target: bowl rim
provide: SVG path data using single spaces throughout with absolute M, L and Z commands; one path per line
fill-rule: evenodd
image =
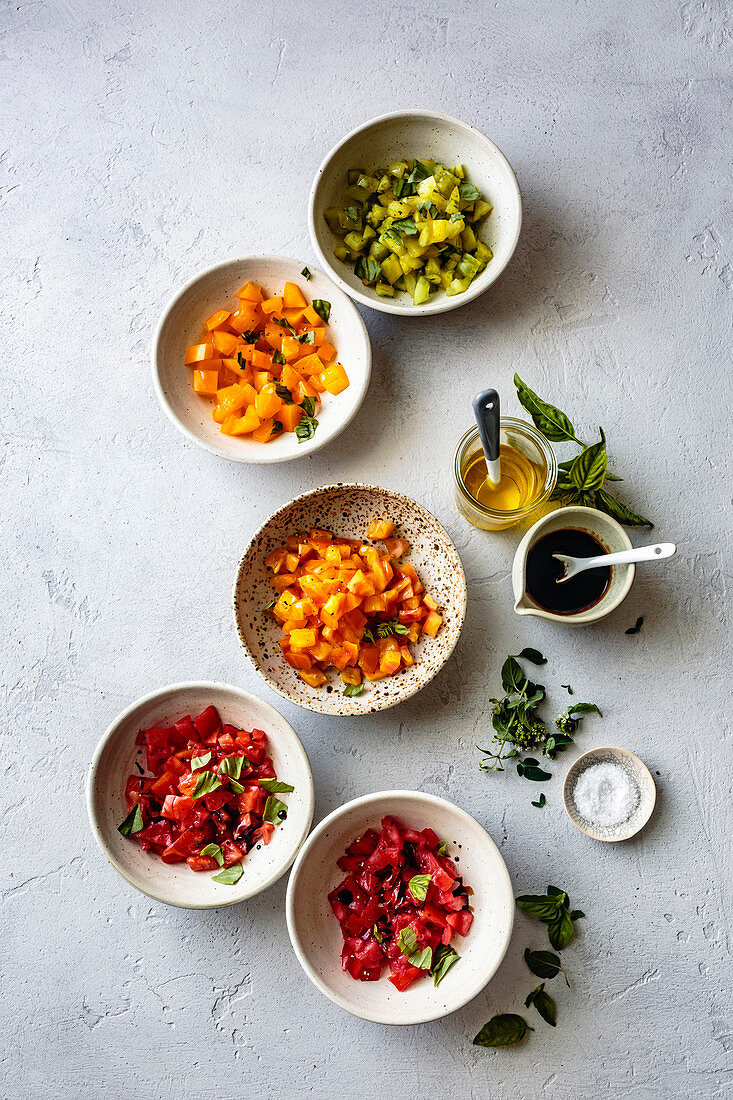
M 618 746 L 605 745 L 596 747 L 586 751 L 573 762 L 568 769 L 563 782 L 563 804 L 567 815 L 575 827 L 591 839 L 607 843 L 615 843 L 629 839 L 638 834 L 645 826 L 651 818 L 656 802 L 657 793 L 656 785 L 649 769 L 642 759 L 631 750 Z M 576 776 L 580 766 L 586 760 L 608 752 L 617 753 L 633 758 L 642 773 L 646 773 L 651 784 L 652 795 L 648 813 L 632 831 L 615 836 L 604 836 L 583 827 L 579 820 L 571 813 L 568 805 L 569 785 L 571 775 Z
M 506 156 L 493 141 L 471 124 L 441 112 L 426 110 L 401 110 L 380 115 L 370 119 L 348 132 L 329 152 L 318 167 L 311 187 L 308 204 L 308 222 L 312 246 L 320 263 L 331 279 L 349 296 L 370 309 L 395 315 L 422 317 L 451 311 L 469 303 L 489 289 L 510 263 L 520 236 L 522 224 L 522 195 L 516 175 Z M 467 290 L 450 298 L 445 296 L 419 306 L 411 302 L 403 304 L 387 299 L 371 298 L 345 281 L 321 248 L 316 231 L 315 204 L 321 183 L 330 164 L 346 145 L 364 131 L 377 125 L 398 119 L 431 119 L 469 132 L 487 147 L 488 151 L 501 163 L 515 192 L 518 211 L 513 238 L 504 264 L 492 269 L 490 264 L 485 270 L 493 276 L 485 281 L 474 280 Z
M 518 545 L 513 559 L 511 572 L 513 581 L 518 563 L 526 562 L 526 558 L 533 543 L 544 526 L 558 517 L 573 514 L 581 516 L 589 515 L 602 517 L 601 522 L 607 522 L 616 532 L 625 549 L 633 549 L 633 544 L 627 531 L 615 518 L 595 508 L 578 505 L 567 505 L 552 510 L 539 518 L 528 530 Z M 598 603 L 583 611 L 565 615 L 560 615 L 538 607 L 531 612 L 536 617 L 567 625 L 589 625 L 605 618 L 618 608 L 628 595 L 635 579 L 636 567 L 634 563 L 628 563 L 617 568 L 626 568 L 626 578 L 614 599 L 605 604 L 605 594 Z
M 159 402 L 169 420 L 188 438 L 208 452 L 226 460 L 251 465 L 272 465 L 296 460 L 314 453 L 334 440 L 352 421 L 361 408 L 370 384 L 373 358 L 369 334 L 363 319 L 350 296 L 346 295 L 365 349 L 366 367 L 361 385 L 356 392 L 356 400 L 350 413 L 337 421 L 330 432 L 317 433 L 311 440 L 307 441 L 302 452 L 278 457 L 266 444 L 260 444 L 264 451 L 253 458 L 251 454 L 233 455 L 225 453 L 213 443 L 201 437 L 176 415 L 164 391 L 161 377 L 162 347 L 163 332 L 172 311 L 200 280 L 208 277 L 233 264 L 247 264 L 253 262 L 272 262 L 292 264 L 296 267 L 302 262 L 291 257 L 272 254 L 251 254 L 217 262 L 197 272 L 177 291 L 168 299 L 157 321 L 151 347 L 151 365 L 154 388 Z M 336 283 L 328 270 L 319 272 L 331 285 Z M 343 290 L 342 286 L 336 285 L 336 289 Z
M 332 810 L 312 831 L 302 846 L 294 863 L 288 882 L 286 897 L 286 922 L 291 943 L 300 964 L 307 976 L 320 992 L 339 1007 L 353 1015 L 372 1022 L 394 1026 L 408 1026 L 443 1018 L 462 1008 L 481 992 L 496 973 L 504 959 L 512 938 L 515 916 L 514 889 L 505 860 L 498 846 L 483 825 L 470 814 L 454 803 L 439 796 L 413 790 L 385 790 L 357 797 Z M 458 817 L 468 826 L 479 828 L 498 856 L 502 881 L 512 900 L 509 910 L 509 921 L 503 948 L 493 968 L 468 987 L 460 996 L 455 1006 L 446 1011 L 442 1008 L 424 1011 L 413 1018 L 397 1021 L 378 1011 L 368 1011 L 354 1007 L 348 1000 L 327 986 L 311 965 L 303 948 L 295 926 L 295 894 L 302 865 L 317 840 L 346 812 L 368 806 L 380 800 L 396 798 L 444 809 Z
M 430 683 L 451 657 L 459 640 L 465 619 L 468 598 L 465 571 L 459 554 L 451 537 L 437 518 L 423 505 L 398 490 L 360 482 L 339 482 L 319 486 L 297 495 L 279 507 L 262 523 L 249 540 L 237 565 L 232 592 L 232 612 L 238 637 L 250 663 L 262 680 L 273 690 L 290 703 L 312 712 L 339 719 L 379 712 L 400 704 L 412 697 Z M 253 546 L 265 533 L 267 527 L 293 506 L 312 497 L 322 496 L 335 490 L 355 490 L 384 493 L 422 511 L 435 522 L 455 554 L 458 565 L 457 575 L 462 581 L 460 605 L 456 610 L 459 616 L 455 638 L 442 661 L 423 683 L 413 685 L 409 691 L 366 711 L 351 703 L 352 709 L 337 714 L 329 709 L 319 705 L 320 697 L 313 700 L 313 705 L 297 701 L 263 672 L 247 642 L 240 624 L 237 601 L 238 591 L 245 567 L 245 560 Z M 323 696 L 324 700 L 331 696 Z
M 270 704 L 244 689 L 223 682 L 202 680 L 177 682 L 154 690 L 138 698 L 117 715 L 98 741 L 88 768 L 86 783 L 86 798 L 87 812 L 92 832 L 106 860 L 136 890 L 155 901 L 177 908 L 195 910 L 212 910 L 239 904 L 266 890 L 287 872 L 292 865 L 311 828 L 315 805 L 314 781 L 310 761 L 301 739 L 287 720 Z M 307 790 L 303 797 L 306 810 L 304 827 L 286 863 L 274 871 L 254 888 L 210 902 L 195 902 L 185 903 L 151 887 L 145 890 L 114 856 L 109 849 L 94 806 L 94 793 L 102 757 L 107 746 L 123 723 L 128 721 L 140 707 L 178 693 L 193 690 L 208 691 L 212 689 L 234 693 L 245 703 L 254 702 L 282 722 L 293 738 L 295 751 L 301 754 L 305 773 Z M 153 886 L 157 880 L 153 878 Z

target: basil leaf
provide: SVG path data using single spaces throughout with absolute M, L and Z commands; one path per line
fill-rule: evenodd
M 525 962 L 532 973 L 544 979 L 553 979 L 558 973 L 562 973 L 569 988 L 570 984 L 558 956 L 548 951 L 532 951 L 527 947 L 524 952 Z
M 516 906 L 523 912 L 545 923 L 555 920 L 560 914 L 560 903 L 556 898 L 543 895 L 523 895 L 516 898 Z
M 466 202 L 474 202 L 480 198 L 480 194 L 476 187 L 470 184 L 464 183 L 459 185 L 459 193 L 462 200 Z
M 575 716 L 576 714 L 595 713 L 602 717 L 602 713 L 596 704 L 581 702 L 570 707 L 568 712 L 571 716 Z
M 190 797 L 195 800 L 205 796 L 222 786 L 221 781 L 212 771 L 203 771 L 198 774 L 196 785 Z
M 375 283 L 382 273 L 381 265 L 374 259 L 367 257 L 359 257 L 354 266 L 354 273 L 359 278 L 367 285 Z
M 416 934 L 411 926 L 407 925 L 400 931 L 398 939 L 398 946 L 403 955 L 408 957 L 412 955 L 417 951 L 418 943 Z
M 528 1032 L 533 1030 L 521 1016 L 513 1013 L 507 1013 L 494 1016 L 485 1024 L 473 1040 L 473 1045 L 488 1047 L 501 1047 L 515 1044 L 524 1039 Z
M 227 868 L 212 877 L 212 881 L 227 885 L 234 885 L 240 880 L 243 874 L 243 869 L 241 863 L 237 863 Z
M 556 1006 L 554 1000 L 544 990 L 544 982 L 528 995 L 525 1001 L 525 1007 L 529 1007 L 532 1003 L 543 1019 L 549 1024 L 554 1027 L 556 1026 Z
M 248 331 L 243 333 L 241 337 L 247 344 L 256 344 L 259 338 L 259 334 L 252 331 Z M 245 364 L 239 364 L 243 366 Z
M 294 786 L 276 779 L 258 779 L 259 785 L 271 794 L 282 793 L 290 793 L 294 791 Z
M 283 430 L 283 425 L 281 421 L 277 420 L 273 420 L 272 427 L 271 431 L 273 436 L 282 432 Z
M 412 218 L 405 218 L 393 221 L 391 228 L 409 236 L 417 235 L 419 231 L 418 227 Z
M 204 856 L 208 856 L 214 859 L 221 868 L 224 863 L 224 857 L 220 846 L 215 843 L 210 843 L 200 850 L 200 855 Z
M 318 419 L 311 417 L 303 417 L 296 426 L 295 433 L 299 443 L 311 439 L 315 434 L 316 429 L 318 425 Z
M 437 987 L 450 969 L 461 958 L 458 954 L 450 945 L 446 945 L 441 943 L 435 949 L 433 956 L 432 971 L 435 988 Z
M 245 792 L 245 787 L 240 783 L 236 780 L 230 777 L 229 780 L 229 787 L 233 792 L 237 794 L 241 794 Z
M 523 761 L 516 766 L 520 776 L 532 781 L 539 782 L 547 781 L 552 777 L 552 773 L 547 772 L 538 766 L 533 764 L 528 764 Z
M 531 805 L 537 808 L 543 808 L 546 804 L 546 797 L 543 791 L 539 796 L 538 800 L 532 800 Z
M 412 877 L 408 883 L 408 888 L 414 899 L 419 902 L 424 902 L 426 898 L 428 889 L 432 876 L 427 874 L 419 874 Z
M 446 841 L 440 841 L 436 851 L 437 855 L 448 856 L 448 850 Z
M 319 299 L 313 299 L 312 303 L 312 307 L 319 317 L 321 317 L 324 322 L 328 323 L 331 309 L 331 303 L 325 300 Z
M 585 913 L 581 910 L 577 909 L 570 912 L 570 918 L 574 921 L 585 917 Z
M 377 624 L 377 637 L 384 639 L 394 634 L 401 635 L 408 635 L 410 628 L 396 620 L 391 621 L 383 622 Z
M 315 340 L 315 334 L 312 330 L 299 334 L 296 338 L 300 344 L 314 344 Z
M 600 488 L 605 478 L 607 458 L 605 436 L 602 428 L 600 428 L 601 440 L 591 446 L 587 447 L 573 460 L 569 472 L 571 481 L 577 492 L 589 492 Z
M 286 360 L 282 352 L 278 350 L 274 350 L 272 353 L 272 359 L 274 364 L 281 365 L 285 365 Z
M 300 273 L 308 282 L 311 277 L 311 273 L 307 266 L 305 266 Z
M 651 528 L 655 525 L 651 521 L 633 511 L 601 488 L 596 491 L 594 506 L 599 510 L 613 517 L 623 524 L 629 526 L 647 526 Z
M 558 917 L 548 924 L 548 935 L 551 946 L 557 951 L 561 951 L 567 947 L 573 936 L 574 930 L 573 923 L 567 908 L 563 906 Z
M 410 956 L 408 961 L 411 965 L 421 969 L 429 970 L 432 962 L 432 951 L 429 946 Z
M 372 632 L 369 628 L 365 628 L 362 637 L 362 642 L 370 644 L 375 644 L 375 640 L 374 636 Z
M 199 757 L 193 757 L 191 760 L 191 771 L 194 771 L 204 767 L 211 759 L 213 753 L 209 752 Z
M 361 683 L 356 685 L 347 685 L 343 691 L 343 695 L 349 697 L 355 697 L 361 694 L 364 690 L 364 684 Z
M 273 318 L 274 322 L 281 327 L 287 329 L 290 333 L 294 334 L 294 330 L 292 326 L 288 320 L 284 318 Z
M 299 407 L 304 410 L 305 417 L 312 418 L 315 411 L 315 398 L 309 395 L 305 395 Z
M 240 777 L 244 766 L 249 767 L 249 762 L 245 755 L 238 755 L 236 756 L 227 756 L 219 763 L 219 773 L 232 777 L 238 780 Z
M 402 246 L 403 240 L 402 235 L 391 227 L 383 231 L 380 237 L 382 241 L 387 238 L 393 241 L 398 245 Z
M 572 687 L 568 684 L 560 685 L 567 690 L 570 695 L 574 694 Z
M 528 387 L 523 382 L 515 372 L 514 381 L 520 403 L 530 414 L 537 428 L 552 442 L 577 441 L 572 423 L 566 415 L 558 409 L 542 400 Z
M 291 391 L 285 386 L 280 384 L 276 386 L 276 393 L 286 405 L 293 405 L 294 403 L 293 397 Z
M 428 178 L 433 173 L 419 160 L 415 160 L 413 166 L 412 170 L 408 178 L 408 182 L 414 184 L 419 183 Z
M 378 944 L 383 944 L 384 940 L 383 936 L 379 933 L 378 925 L 375 923 L 373 926 L 372 930 L 374 937 Z
M 118 831 L 125 837 L 129 837 L 141 831 L 144 826 L 140 804 L 136 803 L 124 820 L 118 827 Z
M 243 354 L 241 352 L 237 352 L 237 356 L 236 356 L 239 367 L 244 370 L 248 366 L 247 362 L 244 358 Z
M 508 693 L 522 692 L 527 682 L 527 678 L 515 658 L 509 655 L 504 663 L 501 672 L 503 689 Z
M 637 619 L 633 627 L 631 627 L 625 630 L 625 635 L 633 635 L 639 633 L 641 629 L 644 619 L 641 615 Z
M 528 660 L 536 665 L 543 665 L 547 663 L 547 659 L 538 650 L 528 647 L 524 647 L 520 653 L 515 656 Z
M 559 899 L 559 904 L 568 904 L 569 900 L 567 893 L 559 888 L 549 885 L 547 886 L 547 895 Z
M 273 795 L 268 795 L 263 812 L 263 820 L 276 825 L 287 817 L 287 806 L 280 800 Z

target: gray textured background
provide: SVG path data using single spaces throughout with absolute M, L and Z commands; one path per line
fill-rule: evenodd
M 0 8 L 3 135 L 0 147 L 3 421 L 0 473 L 5 520 L 2 923 L 3 1094 L 12 1097 L 235 1097 L 458 1095 L 476 1098 L 719 1097 L 730 1094 L 730 805 L 725 538 L 730 502 L 727 423 L 731 285 L 731 204 L 725 145 L 731 114 L 731 19 L 722 0 L 485 3 L 358 6 L 336 0 L 313 4 L 13 2 Z M 306 742 L 317 782 L 317 819 L 348 798 L 379 788 L 409 785 L 447 796 L 474 813 L 500 844 L 518 891 L 561 884 L 588 916 L 566 956 L 573 990 L 554 984 L 560 1019 L 554 1032 L 540 1021 L 523 1049 L 494 1052 L 471 1047 L 472 1035 L 493 1012 L 517 1009 L 534 982 L 521 961 L 525 945 L 542 946 L 542 929 L 520 918 L 508 956 L 490 987 L 463 1011 L 426 1027 L 390 1030 L 347 1017 L 310 986 L 291 952 L 284 921 L 285 880 L 250 904 L 208 915 L 166 909 L 133 892 L 105 863 L 87 827 L 82 780 L 96 741 L 116 713 L 140 694 L 170 681 L 210 677 L 244 685 L 279 706 Z M 257 250 L 313 258 L 306 226 L 307 187 L 323 155 L 349 128 L 381 112 L 409 106 L 435 107 L 470 121 L 496 140 L 517 171 L 525 200 L 525 227 L 512 266 L 491 292 L 454 314 L 413 323 L 365 312 L 376 358 L 372 386 L 357 424 L 318 456 L 265 471 L 225 463 L 183 440 L 157 406 L 149 375 L 150 334 L 163 304 L 182 281 L 211 262 Z M 318 483 L 367 479 L 406 491 L 434 511 L 455 537 L 469 577 L 471 602 L 461 646 L 441 675 L 416 700 L 368 720 L 331 721 L 286 705 L 259 683 L 240 651 L 228 608 L 234 566 L 253 528 L 287 498 Z M 494 382 L 513 412 L 512 370 L 569 412 L 584 435 L 603 423 L 627 501 L 656 520 L 655 537 L 679 542 L 677 558 L 641 573 L 627 604 L 598 627 L 573 633 L 512 615 L 508 573 L 517 532 L 489 535 L 471 530 L 453 510 L 449 464 L 474 391 Z M 551 657 L 542 678 L 562 706 L 562 681 L 603 708 L 604 719 L 587 720 L 576 750 L 611 742 L 637 750 L 658 777 L 658 813 L 640 838 L 623 846 L 595 845 L 571 827 L 561 808 L 561 775 L 575 753 L 556 764 L 545 810 L 532 809 L 527 781 L 480 774 L 474 744 L 487 739 L 487 705 L 503 655 L 530 643 Z M 641 635 L 623 634 L 639 613 L 646 617 Z

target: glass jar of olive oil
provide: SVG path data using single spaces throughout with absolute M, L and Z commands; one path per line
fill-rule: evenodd
M 534 425 L 512 417 L 500 417 L 500 434 L 501 483 L 495 487 L 487 478 L 487 469 L 477 428 L 473 427 L 464 434 L 457 447 L 454 462 L 455 496 L 458 510 L 474 526 L 487 530 L 500 530 L 516 524 L 549 499 L 557 480 L 557 461 L 549 441 Z

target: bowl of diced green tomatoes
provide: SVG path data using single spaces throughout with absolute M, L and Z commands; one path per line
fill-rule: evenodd
M 519 238 L 522 216 L 521 193 L 514 173 L 505 156 L 491 140 L 468 124 L 440 113 L 405 111 L 380 116 L 353 130 L 330 152 L 318 170 L 311 190 L 309 213 L 310 231 L 314 249 L 327 273 L 353 299 L 379 311 L 403 315 L 426 315 L 444 312 L 471 301 L 488 289 L 509 263 Z

